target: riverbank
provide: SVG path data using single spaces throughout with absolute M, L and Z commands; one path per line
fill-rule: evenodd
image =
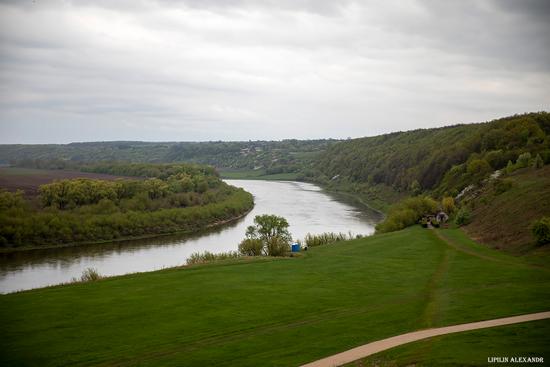
M 381 199 L 378 197 L 372 198 L 371 196 L 363 195 L 344 186 L 335 184 L 329 185 L 315 181 L 299 179 L 300 175 L 297 173 L 285 173 L 268 175 L 259 170 L 250 170 L 246 171 L 221 171 L 220 175 L 222 179 L 258 180 L 273 181 L 291 181 L 311 183 L 319 186 L 325 190 L 328 193 L 345 196 L 351 199 L 360 206 L 377 212 L 384 216 L 392 202 Z
M 476 246 L 459 230 L 441 230 L 444 235 L 470 249 L 474 254 L 457 250 L 432 232 L 415 226 L 402 231 L 313 248 L 294 259 L 253 262 L 240 262 L 178 268 L 111 278 L 89 283 L 79 283 L 0 296 L 0 318 L 4 331 L 4 349 L 11 353 L 0 355 L 0 364 L 58 365 L 61 360 L 66 364 L 127 365 L 177 365 L 198 366 L 213 364 L 222 366 L 301 365 L 373 341 L 415 330 L 544 311 L 550 298 L 550 271 L 526 266 L 520 259 L 488 249 Z M 536 346 L 535 334 L 526 332 L 523 341 L 525 346 Z M 509 345 L 499 338 L 501 350 L 490 351 L 505 353 Z M 470 362 L 451 355 L 449 359 L 459 365 Z M 498 259 L 506 258 L 506 262 L 490 260 L 493 255 Z M 483 257 L 473 255 L 481 251 Z M 498 328 L 493 336 L 498 339 Z
M 235 170 L 236 171 L 219 171 L 221 179 L 236 179 L 259 180 L 287 181 L 300 181 L 298 173 L 286 173 L 268 174 L 263 170 L 243 170 L 239 171 Z
M 327 188 L 323 188 L 327 193 L 332 194 L 338 196 L 345 197 L 357 206 L 362 207 L 367 210 L 377 212 L 380 216 L 380 221 L 384 220 L 385 216 L 386 216 L 385 212 L 372 206 L 372 204 L 367 201 L 362 197 L 359 194 L 347 191 L 336 190 Z
M 243 218 L 253 210 L 253 206 L 245 212 L 234 217 L 224 220 L 222 220 L 209 224 L 203 228 L 196 230 L 189 230 L 175 231 L 164 233 L 122 237 L 110 240 L 92 241 L 61 244 L 53 244 L 41 246 L 26 246 L 6 248 L 0 248 L 0 254 L 4 253 L 25 252 L 23 251 L 41 250 L 65 248 L 90 245 L 95 245 L 111 243 L 121 243 L 130 241 L 159 238 L 176 235 L 197 235 L 215 228 L 222 227 L 223 225 L 235 222 Z

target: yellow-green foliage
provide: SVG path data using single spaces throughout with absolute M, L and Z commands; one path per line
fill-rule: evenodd
M 268 256 L 284 256 L 290 249 L 290 243 L 292 239 L 290 232 L 288 230 L 289 225 L 287 220 L 283 217 L 274 215 L 266 215 L 259 215 L 254 218 L 254 225 L 248 227 L 246 233 L 246 238 L 239 247 L 244 251 L 248 251 L 256 253 L 261 242 L 261 252 Z M 254 240 L 254 242 L 246 242 L 246 239 L 250 240 Z M 252 251 L 251 247 L 255 247 Z
M 262 252 L 264 245 L 261 239 L 249 238 L 245 238 L 239 245 L 239 253 L 243 255 L 250 256 L 258 256 L 262 255 Z
M 442 210 L 448 214 L 452 214 L 455 210 L 456 209 L 455 202 L 453 197 L 444 197 L 441 202 Z
M 125 171 L 123 165 L 117 165 L 116 169 L 126 173 L 157 172 L 158 176 L 142 180 L 125 179 L 113 181 L 90 179 L 61 180 L 40 187 L 41 208 L 24 198 L 22 193 L 0 192 L 0 245 L 22 246 L 27 245 L 43 245 L 111 240 L 124 237 L 131 237 L 180 231 L 190 232 L 201 229 L 208 225 L 235 217 L 249 210 L 253 205 L 253 198 L 249 193 L 225 184 L 214 172 L 207 168 L 203 171 L 196 166 L 174 165 L 129 165 Z
M 533 165 L 533 166 L 535 169 L 539 169 L 543 167 L 544 166 L 544 162 L 540 154 L 537 154 L 537 155 L 534 160 Z
M 83 271 L 80 280 L 82 282 L 96 281 L 102 278 L 102 277 L 97 270 L 98 269 L 92 268 L 88 268 Z
M 232 251 L 221 253 L 216 253 L 216 254 L 206 251 L 202 253 L 195 253 L 191 254 L 189 258 L 186 261 L 188 265 L 192 265 L 197 264 L 206 263 L 238 258 L 240 255 L 236 251 Z
M 335 243 L 341 241 L 349 240 L 354 237 L 350 234 L 330 232 L 326 232 L 319 234 L 314 234 L 308 233 L 304 239 L 305 244 L 309 247 L 313 247 L 323 245 Z
M 428 197 L 414 197 L 403 200 L 390 208 L 387 218 L 376 226 L 376 231 L 382 233 L 396 231 L 417 223 L 423 215 L 435 213 L 438 207 L 438 205 L 436 201 Z
M 550 243 L 550 217 L 544 217 L 534 223 L 532 227 L 532 232 L 536 239 L 538 244 L 542 245 L 545 244 Z
M 280 236 L 271 236 L 266 241 L 265 251 L 268 256 L 284 256 L 288 254 L 290 250 L 290 246 L 288 240 Z

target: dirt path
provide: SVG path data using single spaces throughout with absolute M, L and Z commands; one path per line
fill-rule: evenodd
M 407 333 L 363 345 L 335 355 L 303 365 L 302 367 L 329 367 L 340 366 L 394 347 L 424 339 L 436 336 L 460 332 L 500 326 L 550 318 L 550 311 L 503 318 L 444 327 L 423 330 Z

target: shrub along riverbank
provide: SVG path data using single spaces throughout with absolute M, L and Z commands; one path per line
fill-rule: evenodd
M 547 310 L 550 293 L 550 273 L 547 268 L 531 266 L 523 260 L 474 244 L 459 230 L 425 230 L 416 226 L 404 230 L 340 243 L 336 246 L 316 246 L 296 258 L 262 258 L 252 261 L 229 260 L 219 263 L 102 279 L 97 281 L 47 288 L 0 296 L 0 322 L 3 327 L 3 351 L 0 355 L 0 365 L 138 365 L 297 366 L 372 341 L 414 330 Z M 496 348 L 493 339 L 481 340 L 492 353 L 505 355 L 511 344 L 518 340 L 496 330 L 499 341 Z M 550 330 L 522 332 L 522 347 L 513 351 L 529 353 L 540 335 L 547 335 Z M 445 356 L 458 366 L 472 362 L 465 353 Z M 452 240 L 452 247 L 441 238 Z
M 105 241 L 149 235 L 156 235 L 177 232 L 193 232 L 241 216 L 253 207 L 253 196 L 243 190 L 225 184 L 211 168 L 185 164 L 171 165 L 111 164 L 103 167 L 96 166 L 94 172 L 121 174 L 140 177 L 140 179 L 123 179 L 112 181 L 85 179 L 61 180 L 40 187 L 39 197 L 27 198 L 21 193 L 0 192 L 0 244 L 4 247 L 33 246 L 47 246 L 71 243 Z

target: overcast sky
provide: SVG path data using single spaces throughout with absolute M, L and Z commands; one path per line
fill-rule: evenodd
M 172 141 L 350 137 L 370 136 L 393 131 L 483 121 L 512 114 L 550 109 L 550 0 L 441 1 L 225 0 L 176 0 L 69 1 L 17 0 L 0 2 L 0 143 L 64 143 L 74 141 L 120 140 Z

